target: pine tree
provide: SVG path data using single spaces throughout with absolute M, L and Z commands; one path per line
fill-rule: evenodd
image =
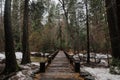
M 110 34 L 111 44 L 112 50 L 112 54 L 113 58 L 117 58 L 120 59 L 120 48 L 119 50 L 120 46 L 120 32 L 119 29 L 120 31 L 119 25 L 120 21 L 119 23 L 120 15 L 119 17 L 120 13 L 119 15 L 120 11 L 120 9 L 119 4 L 120 6 L 120 1 L 118 0 L 106 0 L 105 3 L 106 1 L 106 5 L 107 17 L 108 25 Z
M 29 35 L 28 26 L 28 22 L 29 18 L 28 20 L 29 16 L 29 0 L 25 0 L 24 7 L 24 12 L 23 25 L 23 31 L 22 44 L 22 48 L 23 56 L 21 64 L 26 64 L 31 62 L 30 58 L 29 45 Z
M 15 55 L 14 45 L 13 40 L 12 30 L 11 26 L 12 28 L 11 23 L 11 0 L 6 0 L 5 2 L 4 17 L 4 25 L 5 39 L 5 54 L 6 58 L 5 63 L 5 68 L 3 72 L 3 73 L 8 74 L 13 72 L 18 71 L 19 68 L 18 67 Z

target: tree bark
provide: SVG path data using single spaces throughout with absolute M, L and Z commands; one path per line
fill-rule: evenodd
M 1 11 L 0 16 L 0 42 L 1 46 L 0 47 L 0 51 L 3 51 L 4 49 L 4 40 L 3 42 L 4 38 L 3 40 L 4 36 L 3 33 L 4 35 L 4 31 L 3 27 L 4 29 L 3 24 L 3 9 L 2 11 L 3 7 L 3 0 L 0 1 L 0 2 L 1 5 L 0 6 L 1 7 L 0 10 L 1 8 L 0 13 Z
M 20 36 L 21 38 L 20 33 L 20 27 L 21 29 L 20 24 L 20 17 L 19 19 L 20 13 L 20 9 L 19 11 L 20 5 L 19 6 L 20 2 L 19 0 L 13 0 L 12 3 L 13 3 L 12 6 L 12 23 L 16 23 L 14 24 L 12 24 L 13 30 L 13 36 L 15 48 L 15 51 L 20 51 L 21 47 L 20 45 L 21 41 L 20 43 Z
M 119 8 L 120 2 L 120 1 L 116 0 L 106 0 L 105 3 L 106 1 L 106 6 L 107 18 L 110 35 L 111 43 L 112 50 L 112 54 L 113 58 L 119 58 L 120 60 L 120 48 L 119 50 L 120 46 L 120 31 L 119 24 L 120 22 L 117 20 L 120 20 L 120 15 L 119 17 L 120 13 L 120 10 L 119 12 L 120 6 Z
M 29 45 L 29 35 L 28 26 L 28 22 L 29 18 L 28 20 L 29 16 L 29 0 L 25 0 L 24 7 L 24 12 L 23 25 L 23 31 L 22 44 L 22 51 L 23 49 L 22 53 L 23 51 L 23 56 L 21 64 L 26 64 L 31 62 L 30 58 Z
M 117 11 L 116 9 L 117 13 L 117 19 L 118 23 L 119 26 L 120 25 L 120 0 L 116 0 L 116 7 Z M 120 27 L 118 26 L 119 30 L 119 35 L 120 33 Z
M 9 74 L 18 70 L 18 67 L 15 54 L 14 45 L 12 32 L 11 25 L 11 0 L 6 0 L 5 2 L 4 17 L 4 25 L 5 39 L 5 54 L 6 58 L 5 63 L 5 68 L 3 72 L 3 73 L 8 74 Z
M 85 4 L 86 8 L 86 21 L 87 33 L 87 63 L 91 62 L 90 61 L 90 50 L 89 45 L 90 47 L 89 38 L 89 25 L 88 12 L 88 0 L 86 0 Z

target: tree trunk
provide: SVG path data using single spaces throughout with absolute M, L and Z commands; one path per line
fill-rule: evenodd
M 20 18 L 19 19 L 20 14 L 19 16 L 20 12 L 19 8 L 20 6 L 19 7 L 20 1 L 18 0 L 13 0 L 12 3 L 13 3 L 12 6 L 12 23 L 16 23 L 12 25 L 13 29 L 13 36 L 15 48 L 15 51 L 20 51 L 20 46 L 21 48 L 20 43 L 21 43 L 20 40 L 20 32 L 19 27 L 20 29 L 20 22 L 19 24 Z
M 4 12 L 5 10 L 4 15 L 4 24 L 5 38 L 5 54 L 6 58 L 5 63 L 5 68 L 3 72 L 3 73 L 8 74 L 14 72 L 18 70 L 18 67 L 15 54 L 14 45 L 12 32 L 11 25 L 11 0 L 6 0 L 5 3 L 5 8 Z
M 4 31 L 3 27 L 4 29 L 3 24 L 3 9 L 2 11 L 3 7 L 3 0 L 1 0 L 0 2 L 1 6 L 0 4 L 1 9 L 0 7 L 1 10 L 0 11 L 1 11 L 0 16 L 0 42 L 1 46 L 0 47 L 0 51 L 4 51 L 4 40 L 3 42 L 4 38 L 3 40 L 4 36 L 4 34 L 3 36 L 4 32 L 3 29 Z
M 118 10 L 120 7 L 119 8 L 120 2 L 120 1 L 116 0 L 106 0 L 105 3 L 106 1 L 106 5 L 107 17 L 108 25 L 109 29 L 111 42 L 112 52 L 112 56 L 115 58 L 119 58 L 120 60 L 120 48 L 119 50 L 120 46 L 120 36 L 118 35 L 120 35 L 119 31 L 120 33 L 120 29 L 119 26 L 118 26 L 120 22 L 117 20 L 120 20 L 120 16 L 118 15 L 120 15 L 120 11 Z
M 24 7 L 24 12 L 23 25 L 23 31 L 22 44 L 22 51 L 23 49 L 22 53 L 23 51 L 23 56 L 21 64 L 26 64 L 31 62 L 30 58 L 29 45 L 29 36 L 28 32 L 29 34 L 28 29 L 28 23 L 29 9 L 29 0 L 25 0 Z
M 59 36 L 60 34 L 59 38 L 60 36 L 60 50 L 63 50 L 62 41 L 62 28 L 61 24 L 59 25 L 60 27 L 59 31 L 60 30 Z
M 89 38 L 89 25 L 88 12 L 88 0 L 86 0 L 85 4 L 86 8 L 86 21 L 87 33 L 87 63 L 91 62 L 90 61 L 90 50 L 89 45 L 90 47 Z
M 119 31 L 119 36 L 120 34 L 120 26 L 119 28 L 120 22 L 120 0 L 116 0 L 116 7 L 117 11 L 116 9 L 117 13 L 117 18 Z

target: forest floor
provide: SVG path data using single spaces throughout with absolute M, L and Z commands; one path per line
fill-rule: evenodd
M 93 76 L 95 77 L 95 80 L 120 80 L 120 75 L 111 74 L 109 71 L 109 68 L 105 68 L 101 67 L 102 68 L 98 67 L 96 68 L 89 67 L 85 67 L 85 66 L 82 68 L 80 69 L 83 69 L 87 71 Z
M 88 72 L 93 76 L 95 77 L 95 80 L 120 80 L 120 75 L 117 75 L 109 73 L 109 69 L 106 57 L 107 57 L 107 55 L 101 54 L 99 54 L 97 53 L 98 56 L 96 58 L 98 62 L 100 57 L 101 59 L 101 61 L 99 63 L 95 64 L 91 63 L 93 64 L 89 65 L 89 66 L 81 62 L 81 70 L 84 70 Z M 34 71 L 35 71 L 40 68 L 39 62 L 35 61 L 37 62 L 32 62 L 31 64 L 23 65 L 19 65 L 24 68 L 24 70 L 17 72 L 15 76 L 13 76 L 8 80 L 33 80 L 33 76 L 35 75 L 32 75 Z M 4 60 L 2 60 L 6 58 L 5 57 L 4 53 L 0 53 L 0 72 L 3 70 L 4 66 Z M 21 59 L 22 59 L 22 53 L 20 52 L 16 52 L 16 55 L 18 63 L 20 63 Z M 76 55 L 73 57 L 78 58 L 78 56 Z M 78 54 L 81 55 L 83 57 L 85 56 L 82 54 Z M 92 62 L 94 59 L 91 59 Z

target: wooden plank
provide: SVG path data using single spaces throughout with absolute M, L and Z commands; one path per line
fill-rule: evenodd
M 45 73 L 41 73 L 39 74 L 39 78 L 34 80 L 83 80 L 85 79 L 81 78 L 79 73 L 75 73 L 73 68 L 72 65 L 71 65 L 66 57 L 66 56 L 63 51 L 59 51 L 58 53 L 52 62 L 48 67 Z M 38 73 L 37 76 L 38 78 Z

